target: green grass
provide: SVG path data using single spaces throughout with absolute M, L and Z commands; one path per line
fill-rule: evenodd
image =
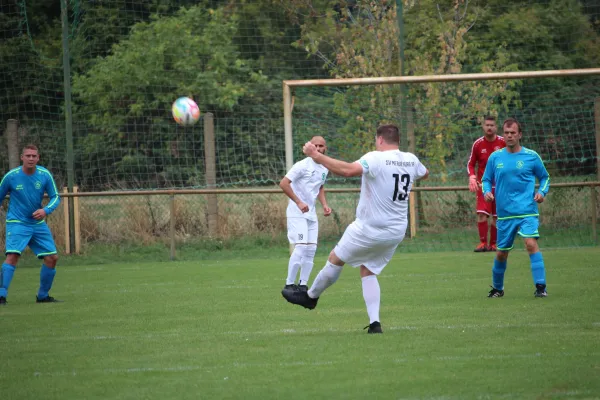
M 76 265 L 77 258 L 64 258 L 51 293 L 65 302 L 58 304 L 33 304 L 39 276 L 32 259 L 24 259 L 13 280 L 8 305 L 0 309 L 0 399 L 197 399 L 201 398 L 278 399 L 366 399 L 529 399 L 600 398 L 600 290 L 599 248 L 545 250 L 549 298 L 534 299 L 527 254 L 516 250 L 510 255 L 504 299 L 486 299 L 493 255 L 467 252 L 437 253 L 398 253 L 381 276 L 383 335 L 367 335 L 362 328 L 368 323 L 357 270 L 347 267 L 339 281 L 323 295 L 316 310 L 310 311 L 288 304 L 280 295 L 287 267 L 286 248 L 265 258 L 251 258 L 252 253 L 233 259 L 157 262 L 126 261 L 100 264 Z M 317 257 L 313 278 L 324 263 L 324 254 Z

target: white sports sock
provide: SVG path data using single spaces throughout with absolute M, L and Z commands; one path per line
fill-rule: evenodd
M 290 257 L 288 265 L 288 274 L 286 280 L 286 285 L 294 284 L 299 270 L 301 265 L 301 261 L 303 256 L 306 245 L 302 244 L 297 244 L 294 249 Z
M 308 281 L 309 281 L 310 275 L 314 265 L 314 259 L 316 252 L 317 248 L 317 244 L 308 244 L 305 248 L 301 262 L 300 277 L 300 282 L 299 284 L 303 285 L 307 285 Z
M 377 279 L 377 275 L 370 275 L 362 278 L 363 295 L 367 309 L 367 312 L 371 323 L 376 321 L 380 322 L 379 309 L 380 311 L 380 286 Z
M 343 267 L 335 265 L 327 261 L 327 262 L 323 269 L 319 273 L 315 279 L 311 287 L 308 292 L 308 296 L 312 298 L 316 298 L 320 297 L 323 292 L 329 287 L 335 283 L 339 277 L 342 271 Z

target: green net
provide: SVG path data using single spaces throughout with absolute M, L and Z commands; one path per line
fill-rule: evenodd
M 171 118 L 170 106 L 177 97 L 192 96 L 202 111 L 214 114 L 217 185 L 222 188 L 273 185 L 286 173 L 281 80 L 320 78 L 446 74 L 588 68 L 600 66 L 600 7 L 595 0 L 490 0 L 477 2 L 462 0 L 368 0 L 337 1 L 321 0 L 203 0 L 66 0 L 66 36 L 62 31 L 60 0 L 0 0 L 0 117 L 4 124 L 10 118 L 19 120 L 19 142 L 40 145 L 43 165 L 52 170 L 60 187 L 66 183 L 68 167 L 66 99 L 72 99 L 73 177 L 80 190 L 187 188 L 206 188 L 203 120 L 191 128 L 179 127 Z M 473 141 L 481 135 L 480 123 L 485 114 L 517 118 L 524 126 L 523 144 L 541 153 L 555 182 L 595 180 L 597 169 L 595 109 L 600 95 L 598 77 L 584 77 L 352 87 L 306 88 L 294 90 L 294 159 L 301 158 L 300 145 L 316 133 L 326 137 L 331 154 L 351 161 L 372 148 L 374 128 L 381 122 L 398 122 L 402 127 L 404 144 L 412 149 L 434 173 L 427 186 L 466 185 L 466 163 Z M 472 198 L 468 192 L 420 193 L 419 232 L 443 228 L 448 234 L 473 225 Z M 554 222 L 576 232 L 589 228 L 589 197 L 580 196 L 581 205 L 567 208 L 571 217 Z M 344 194 L 335 199 L 351 198 L 347 209 L 329 231 L 333 237 L 352 215 L 356 194 Z M 69 55 L 71 91 L 66 90 L 63 61 L 63 43 Z M 550 195 L 569 198 L 584 189 L 560 189 Z M 590 235 L 576 234 L 567 245 L 591 243 Z M 332 178 L 332 185 L 356 187 L 356 182 Z M 438 243 L 458 243 L 454 247 L 467 246 L 447 235 Z M 0 157 L 0 171 L 8 170 L 8 157 Z M 281 226 L 285 226 L 284 215 L 278 215 Z

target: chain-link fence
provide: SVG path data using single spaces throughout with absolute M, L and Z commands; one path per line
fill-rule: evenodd
M 591 68 L 600 66 L 600 6 L 592 0 L 387 1 L 235 0 L 196 1 L 66 0 L 0 0 L 0 120 L 18 119 L 18 145 L 33 143 L 40 147 L 41 163 L 53 172 L 58 186 L 77 186 L 81 192 L 207 188 L 203 123 L 183 129 L 170 118 L 171 103 L 180 96 L 192 96 L 203 111 L 214 114 L 216 188 L 274 188 L 286 171 L 281 81 L 294 79 L 345 78 Z M 466 186 L 466 163 L 473 141 L 480 136 L 482 116 L 517 117 L 525 126 L 524 144 L 540 153 L 555 182 L 595 181 L 598 173 L 597 152 L 600 123 L 600 85 L 597 77 L 586 77 L 380 87 L 373 89 L 305 89 L 294 92 L 294 159 L 301 158 L 300 144 L 316 133 L 326 137 L 331 155 L 352 161 L 369 149 L 375 125 L 380 122 L 395 122 L 414 134 L 414 151 L 433 172 L 427 186 Z M 207 195 L 175 195 L 174 207 L 168 195 L 105 196 L 83 197 L 79 199 L 79 222 L 83 247 L 96 243 L 170 241 L 172 207 L 176 244 L 210 237 Z M 465 190 L 422 192 L 416 197 L 415 236 L 405 242 L 404 249 L 470 249 L 477 238 L 473 196 Z M 285 195 L 279 194 L 218 194 L 217 237 L 230 238 L 259 234 L 285 242 Z M 551 245 L 567 246 L 595 244 L 589 187 L 552 188 L 542 208 L 542 229 Z M 353 218 L 358 193 L 330 193 L 334 216 L 321 219 L 321 237 L 335 239 Z M 60 245 L 64 245 L 63 206 L 49 219 Z M 358 182 L 331 177 L 327 187 L 358 187 Z M 0 157 L 0 171 L 9 170 L 8 157 Z M 0 135 L 0 148 L 7 148 L 6 138 Z

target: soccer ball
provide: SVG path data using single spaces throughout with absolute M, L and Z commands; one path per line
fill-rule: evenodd
M 180 97 L 173 103 L 172 108 L 172 114 L 175 121 L 179 124 L 183 126 L 191 126 L 195 124 L 199 119 L 200 115 L 200 111 L 198 106 L 191 98 L 185 97 Z

